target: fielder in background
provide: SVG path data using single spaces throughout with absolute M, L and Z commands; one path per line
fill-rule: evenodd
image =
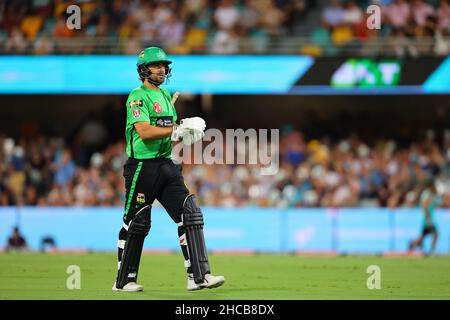
M 423 210 L 423 214 L 422 233 L 418 238 L 412 241 L 409 246 L 409 250 L 412 251 L 419 247 L 423 250 L 426 256 L 433 254 L 435 249 L 438 238 L 438 231 L 436 226 L 435 215 L 435 209 L 441 205 L 443 201 L 443 198 L 437 192 L 436 186 L 434 181 L 429 181 L 425 189 L 422 193 L 420 198 L 420 202 Z M 424 240 L 428 235 L 432 235 L 432 242 L 430 250 L 426 253 L 423 244 Z
M 187 270 L 187 290 L 195 290 L 219 287 L 225 282 L 224 276 L 215 276 L 211 274 L 203 232 L 204 222 L 202 212 L 196 202 L 195 196 L 191 194 L 185 185 L 180 166 L 171 161 L 172 141 L 182 140 L 187 146 L 202 139 L 206 125 L 204 120 L 198 117 L 182 119 L 180 125 L 176 124 L 177 114 L 169 92 L 161 86 L 171 75 L 170 61 L 163 50 L 157 47 L 149 47 L 139 53 L 137 64 L 137 68 L 142 84 L 131 92 L 126 103 L 127 114 L 126 131 L 126 151 L 128 159 L 124 167 L 126 194 L 125 210 L 123 218 L 123 225 L 119 233 L 118 250 L 118 275 L 113 287 L 113 291 L 143 291 L 143 286 L 137 283 L 139 267 L 144 240 L 151 228 L 151 208 L 155 198 L 160 202 L 178 227 L 179 241 Z

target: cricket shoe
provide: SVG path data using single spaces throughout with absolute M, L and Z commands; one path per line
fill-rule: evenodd
M 143 291 L 143 286 L 134 282 L 130 282 L 126 284 L 123 288 L 117 288 L 116 286 L 116 282 L 115 282 L 112 289 L 114 291 L 134 292 Z
M 195 283 L 194 279 L 193 274 L 188 274 L 187 290 L 190 291 L 200 290 L 204 288 L 208 288 L 210 289 L 220 287 L 225 282 L 225 278 L 222 276 L 215 276 L 210 274 L 206 274 L 204 278 L 204 282 L 199 284 Z

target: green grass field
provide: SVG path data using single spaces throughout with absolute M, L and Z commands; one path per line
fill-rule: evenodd
M 210 260 L 214 273 L 226 276 L 226 283 L 220 288 L 190 292 L 186 292 L 186 277 L 181 254 L 158 255 L 154 254 L 142 255 L 139 282 L 144 285 L 144 292 L 133 293 L 115 292 L 111 291 L 116 272 L 116 255 L 112 253 L 71 254 L 4 253 L 0 257 L 0 299 L 159 299 L 171 300 L 180 299 L 188 300 L 225 299 L 372 299 L 450 299 L 450 257 L 433 257 L 429 258 L 409 257 L 348 256 L 340 257 L 308 257 L 285 255 L 265 255 L 243 256 L 211 255 Z M 81 270 L 81 290 L 67 290 L 66 282 L 69 276 L 66 272 L 68 265 L 78 265 Z M 365 286 L 369 276 L 366 272 L 368 265 L 378 265 L 381 270 L 381 290 L 370 290 Z

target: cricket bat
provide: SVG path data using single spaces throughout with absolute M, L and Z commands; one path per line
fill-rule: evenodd
M 177 101 L 178 98 L 180 94 L 181 93 L 177 91 L 177 92 L 174 93 L 172 97 L 171 103 L 174 107 L 176 101 Z

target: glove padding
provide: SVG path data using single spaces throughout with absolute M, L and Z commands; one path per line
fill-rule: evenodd
M 184 126 L 186 128 L 191 129 L 195 129 L 199 130 L 204 131 L 206 127 L 206 123 L 205 122 L 202 118 L 198 117 L 194 117 L 190 118 L 186 118 L 181 120 L 180 122 L 180 126 Z
M 194 117 L 190 118 L 186 118 L 181 120 L 179 126 L 174 127 L 172 134 L 172 141 L 178 141 L 181 137 L 184 145 L 190 145 L 202 139 L 204 135 L 204 131 L 206 127 L 206 123 L 202 118 L 198 117 Z
M 204 132 L 196 129 L 187 129 L 187 131 L 183 134 L 182 138 L 183 144 L 188 145 L 190 145 L 202 139 L 204 135 Z

